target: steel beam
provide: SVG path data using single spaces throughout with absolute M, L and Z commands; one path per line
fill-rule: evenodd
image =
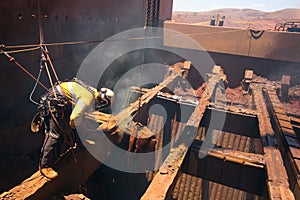
M 258 121 L 256 115 L 248 114 L 241 112 L 237 112 L 229 110 L 222 109 L 210 107 L 208 107 L 208 108 L 205 112 L 203 119 L 201 122 L 201 126 L 208 127 L 212 129 L 215 129 L 240 135 L 253 138 L 259 138 Z M 217 115 L 224 116 L 224 112 L 226 115 L 224 123 L 225 124 L 211 123 L 210 124 L 211 116 L 219 117 Z
M 217 74 L 213 74 L 215 75 L 211 75 L 206 88 L 194 111 L 187 122 L 185 127 L 182 133 L 174 145 L 159 171 L 155 176 L 153 180 L 141 199 L 144 200 L 150 200 L 154 199 L 159 200 L 166 199 L 170 198 L 172 192 L 178 178 L 181 172 L 180 168 L 182 167 L 183 162 L 188 150 L 187 139 L 194 139 L 198 130 L 199 125 L 202 118 L 211 98 L 211 94 L 215 93 L 217 84 L 220 80 L 220 76 Z
M 11 199 L 20 200 L 29 199 L 27 200 L 44 199 L 48 199 L 51 195 L 65 191 L 71 191 L 79 187 L 101 164 L 98 160 L 93 157 L 88 151 L 84 150 L 85 151 L 76 151 L 74 155 L 75 155 L 76 160 L 71 157 L 73 156 L 69 154 L 66 158 L 67 162 L 58 170 L 59 176 L 55 179 L 51 181 L 47 181 L 40 173 L 39 171 L 35 172 L 32 176 L 26 179 L 21 183 L 10 190 L 1 194 L 0 199 L 7 200 Z
M 266 163 L 267 175 L 267 180 L 266 178 L 268 188 L 269 198 L 272 200 L 278 200 L 283 198 L 288 199 L 295 199 L 293 194 L 289 187 L 288 177 L 282 158 L 280 151 L 277 147 L 278 142 L 277 142 L 274 130 L 273 130 L 272 126 L 268 112 L 266 103 L 264 100 L 263 91 L 264 83 L 259 83 L 257 84 L 253 84 L 251 87 L 254 97 L 254 101 L 257 109 L 257 113 L 260 133 L 262 140 L 264 155 L 264 159 Z
M 60 166 L 58 171 L 59 175 L 57 178 L 49 182 L 38 171 L 29 178 L 25 180 L 20 184 L 8 191 L 0 195 L 1 199 L 47 199 L 52 194 L 75 189 L 79 187 L 101 164 L 98 160 L 93 157 L 87 150 L 73 152 L 74 159 L 68 159 L 64 158 L 65 163 L 61 166 Z M 99 129 L 105 130 L 112 133 L 120 132 L 119 126 L 125 126 L 129 133 L 135 124 L 132 122 L 133 116 L 140 108 L 154 98 L 160 90 L 166 87 L 178 78 L 187 74 L 191 63 L 187 61 L 184 63 L 176 63 L 173 68 L 169 68 L 169 75 L 157 86 L 151 89 L 128 107 L 115 116 L 98 112 L 91 114 L 86 114 L 86 118 L 93 120 L 100 123 Z M 154 134 L 146 127 L 142 127 L 139 133 L 150 137 Z M 104 153 L 103 158 L 108 156 L 105 154 L 110 150 L 104 147 L 106 151 L 98 153 Z M 104 133 L 102 137 L 106 137 Z M 74 174 L 79 175 L 80 176 L 74 176 Z
M 243 152 L 220 148 L 215 148 L 209 151 L 207 156 L 203 158 L 198 157 L 199 153 L 202 143 L 201 141 L 194 141 L 190 148 L 187 156 L 183 164 L 182 171 L 188 174 L 224 185 L 255 194 L 262 196 L 265 188 L 265 164 L 264 160 L 263 155 Z
M 260 138 L 258 127 L 258 122 L 256 114 L 253 110 L 239 108 L 239 109 L 229 106 L 218 105 L 213 103 L 210 103 L 206 110 L 203 118 L 201 121 L 201 126 L 208 127 L 219 130 L 223 130 L 224 132 L 228 132 L 236 134 L 253 138 Z M 193 107 L 197 106 L 197 101 L 194 100 L 198 97 L 187 97 L 165 93 L 160 92 L 156 97 L 162 100 L 174 102 L 180 105 L 184 106 Z M 224 124 L 220 124 L 210 123 L 211 117 L 212 115 L 216 117 L 221 116 L 226 116 Z M 150 89 L 143 88 L 140 90 L 136 87 L 132 87 L 130 91 L 137 93 L 144 93 L 149 92 Z
M 285 112 L 282 112 L 283 105 L 280 101 L 274 89 L 269 87 L 270 88 L 266 88 L 265 93 L 266 99 L 268 103 L 274 128 L 277 134 L 277 137 L 280 149 L 283 156 L 283 160 L 285 165 L 287 169 L 287 172 L 289 179 L 290 186 L 296 198 L 296 199 L 300 199 L 300 143 L 299 139 L 295 133 L 291 124 L 291 120 L 290 119 Z M 276 111 L 280 108 L 280 112 Z

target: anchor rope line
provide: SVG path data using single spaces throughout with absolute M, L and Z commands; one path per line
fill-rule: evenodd
M 39 45 L 42 49 L 42 43 L 43 45 L 44 41 L 43 26 L 41 16 L 41 9 L 40 0 L 38 0 L 38 9 L 39 17 L 38 15 L 39 21 L 39 25 L 38 23 L 39 27 L 39 33 L 40 43 Z
M 38 47 L 30 48 L 28 48 L 16 50 L 4 51 L 7 53 L 18 53 L 25 52 L 34 51 L 40 49 L 39 45 Z M 0 52 L 0 54 L 5 54 L 2 52 Z
M 49 91 L 47 87 L 37 79 L 24 67 L 19 63 L 17 62 L 15 58 L 11 56 L 6 52 L 2 50 L 1 49 L 1 53 L 5 55 L 9 60 L 9 61 L 14 63 L 16 65 L 23 71 L 28 75 L 34 80 L 47 91 Z
M 55 97 L 56 99 L 57 97 L 57 96 L 53 83 L 49 69 L 46 60 L 44 63 L 44 67 L 45 66 L 48 77 L 52 90 Z M 44 54 L 41 55 L 44 56 Z
M 29 99 L 30 101 L 39 106 L 40 104 L 41 106 L 41 104 L 35 101 L 34 101 L 32 97 L 36 89 L 38 82 L 35 82 L 34 86 L 30 94 Z M 42 73 L 43 67 L 42 63 L 43 64 L 42 58 L 40 61 L 40 68 L 37 78 L 37 80 L 40 80 L 40 77 Z
M 46 59 L 49 63 L 51 67 L 52 70 L 57 82 L 58 82 L 59 85 L 60 83 L 58 76 L 56 72 L 53 64 L 50 57 L 49 52 L 47 49 L 47 47 L 45 47 L 45 51 Z
M 46 45 L 44 43 L 44 35 L 42 19 L 41 14 L 42 16 L 41 9 L 41 5 L 40 0 L 38 0 L 39 23 L 39 34 L 40 42 L 39 46 L 41 50 L 41 59 L 43 63 L 46 70 L 51 87 L 55 98 L 57 99 L 57 96 L 52 79 L 52 78 L 47 62 L 48 62 L 50 66 L 56 80 L 59 86 L 60 86 L 60 82 L 59 80 L 53 64 L 50 58 L 49 53 L 49 52 Z M 50 111 L 51 117 L 56 125 L 57 125 L 62 132 L 64 132 L 65 131 L 55 117 L 49 101 L 48 102 L 48 107 Z M 73 148 L 72 146 L 64 152 L 63 151 L 62 156 L 66 154 L 67 152 L 71 150 L 73 158 L 73 159 L 77 164 L 77 159 L 73 151 L 72 152 Z M 76 144 L 75 140 L 76 139 L 72 138 L 73 142 Z M 82 166 L 81 167 L 81 171 L 83 171 Z M 62 114 L 64 112 L 63 110 Z
M 43 43 L 42 46 L 54 46 L 73 45 L 82 44 L 95 43 L 108 42 L 121 41 L 140 40 L 144 40 L 144 37 L 131 37 L 133 38 L 120 39 L 116 39 L 98 40 L 80 41 L 60 42 L 47 43 Z M 188 36 L 202 36 L 216 34 L 232 33 L 236 32 L 240 32 L 245 31 L 242 29 L 240 30 L 235 30 L 221 31 L 205 33 L 188 33 L 176 34 L 169 36 L 147 36 L 146 39 L 161 39 L 166 38 L 164 39 L 171 38 L 181 37 Z M 35 44 L 11 45 L 7 45 L 1 44 L 0 47 L 1 47 L 5 49 L 27 48 L 41 47 L 40 46 L 39 44 Z
M 56 90 L 55 92 L 54 86 L 47 62 L 47 60 L 45 55 L 46 49 L 43 45 L 44 41 L 44 36 L 43 25 L 41 15 L 41 5 L 40 0 L 38 0 L 37 5 L 38 3 L 38 11 L 39 17 L 38 15 L 39 23 L 38 21 L 39 31 L 39 35 L 40 43 L 39 45 L 41 49 L 41 58 L 44 65 L 46 69 L 47 74 L 52 90 L 52 91 L 54 95 L 56 99 L 57 97 Z M 52 69 L 53 73 L 55 71 L 53 67 Z

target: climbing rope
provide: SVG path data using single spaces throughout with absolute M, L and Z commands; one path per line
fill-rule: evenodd
M 49 63 L 53 72 L 57 82 L 58 82 L 59 85 L 60 83 L 60 82 L 57 74 L 55 70 L 52 62 L 49 55 L 49 51 L 48 51 L 46 46 L 43 48 L 45 48 L 44 52 L 46 56 L 46 59 Z
M 23 71 L 28 75 L 34 80 L 47 91 L 48 91 L 48 88 L 42 83 L 38 80 L 27 70 L 20 64 L 16 61 L 14 57 L 11 56 L 6 52 L 2 50 L 1 49 L 1 53 L 5 55 L 9 60 L 10 62 L 14 62 L 14 64 L 15 64 Z
M 49 43 L 45 43 L 41 45 L 45 47 L 52 46 L 59 46 L 70 45 L 87 44 L 92 43 L 111 42 L 120 41 L 141 40 L 145 40 L 144 36 L 142 37 L 136 37 L 124 39 L 114 39 L 100 40 L 80 41 L 61 42 Z M 147 36 L 146 40 L 147 39 L 163 39 L 180 37 L 187 36 L 202 36 L 216 34 L 232 33 L 245 31 L 241 29 L 242 30 L 234 30 L 222 31 L 203 33 L 189 33 L 183 34 L 185 33 L 180 34 L 176 34 L 165 36 Z M 7 45 L 1 44 L 0 47 L 4 49 L 11 49 L 26 48 L 24 49 L 10 51 L 6 51 L 6 52 L 11 53 L 15 53 L 29 51 L 35 50 L 40 48 L 40 45 L 38 44 L 17 45 Z M 1 55 L 3 53 L 1 52 L 0 52 Z
M 40 79 L 41 74 L 43 69 L 43 62 L 44 62 L 41 57 L 40 64 L 40 68 L 37 78 L 38 81 L 36 81 L 31 93 L 29 97 L 29 100 L 35 104 L 37 105 L 41 105 L 42 104 L 38 103 L 32 99 L 33 93 L 35 92 L 38 82 Z
M 52 90 L 52 91 L 54 95 L 56 99 L 57 97 L 57 96 L 54 86 L 51 75 L 49 69 L 49 67 L 48 67 L 44 53 L 42 53 L 42 58 L 45 60 L 44 65 L 45 66 L 48 77 Z

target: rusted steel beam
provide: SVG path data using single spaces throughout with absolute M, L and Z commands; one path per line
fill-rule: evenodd
M 19 185 L 13 188 L 9 191 L 1 194 L 1 198 L 6 199 L 47 199 L 52 194 L 63 191 L 75 189 L 81 184 L 102 164 L 97 160 L 87 151 L 79 151 L 72 154 L 77 158 L 68 161 L 58 169 L 59 177 L 49 182 L 47 182 L 45 178 L 43 178 L 39 171 L 35 173 L 29 178 L 24 181 Z M 120 125 L 122 125 L 122 128 L 126 128 L 126 131 L 130 133 L 136 133 L 135 129 L 135 125 L 132 121 L 132 115 L 140 108 L 154 98 L 160 90 L 166 87 L 181 76 L 186 76 L 188 72 L 191 63 L 187 61 L 184 63 L 178 63 L 174 65 L 174 67 L 169 69 L 169 75 L 164 80 L 164 81 L 143 95 L 138 100 L 122 111 L 117 116 L 113 116 L 99 112 L 96 112 L 92 114 L 86 114 L 86 118 L 94 120 L 100 123 L 99 129 L 107 131 L 111 134 L 116 134 L 121 132 Z M 142 127 L 137 133 L 141 135 L 134 135 L 142 138 L 148 138 L 154 134 L 146 127 Z M 74 176 L 74 174 L 80 174 L 80 176 Z
M 196 107 L 199 101 L 199 97 L 193 96 L 187 96 L 175 95 L 168 93 L 162 92 L 158 92 L 157 96 L 156 96 L 157 98 L 173 102 L 180 104 L 189 106 Z M 145 88 L 141 88 L 141 89 L 138 87 L 132 86 L 130 90 L 131 92 L 138 93 L 142 93 L 142 94 L 146 93 L 150 91 L 150 89 Z
M 219 74 L 212 74 L 207 84 L 207 86 L 198 104 L 188 120 L 184 129 L 178 140 L 174 145 L 159 171 L 155 176 L 153 180 L 141 199 L 144 200 L 150 200 L 154 199 L 159 200 L 171 198 L 170 197 L 173 189 L 179 176 L 181 167 L 188 150 L 187 142 L 187 137 L 191 139 L 195 138 L 200 122 L 208 105 L 211 98 L 211 95 L 215 93 L 217 84 L 220 81 L 221 77 Z
M 185 63 L 178 63 L 174 64 L 172 68 L 170 67 L 168 72 L 168 76 L 158 85 L 152 88 L 144 94 L 137 100 L 129 105 L 128 107 L 124 109 L 119 113 L 115 116 L 116 121 L 118 126 L 121 126 L 122 129 L 126 128 L 130 123 L 132 123 L 134 116 L 138 111 L 141 108 L 146 104 L 150 102 L 162 89 L 170 85 L 171 84 L 180 77 L 185 76 L 188 72 L 189 68 L 188 66 L 192 64 L 188 61 L 183 62 Z M 103 125 L 104 127 L 109 122 L 104 122 Z
M 267 175 L 267 183 L 269 195 L 269 199 L 275 200 L 284 198 L 289 199 L 295 199 L 293 194 L 289 187 L 288 176 L 279 150 L 277 147 L 278 144 L 276 138 L 270 119 L 267 108 L 266 102 L 264 101 L 263 90 L 263 84 L 253 84 L 251 88 L 254 96 L 254 100 L 257 110 L 257 114 L 259 123 L 259 127 L 260 133 L 262 140 L 264 155 L 264 159 L 266 163 Z
M 290 87 L 290 81 L 291 77 L 287 75 L 283 75 L 282 77 L 281 84 L 281 97 L 282 101 L 287 102 L 289 98 L 288 91 Z
M 219 158 L 225 161 L 229 161 L 240 164 L 244 165 L 249 166 L 260 168 L 264 168 L 264 164 L 265 164 L 264 160 L 262 156 L 258 154 L 248 153 L 238 151 L 223 149 L 213 149 L 208 152 L 208 154 L 209 156 Z
M 230 187 L 236 188 L 244 191 L 262 196 L 264 191 L 265 181 L 265 164 L 263 155 L 248 153 L 237 151 L 219 148 L 215 148 L 209 151 L 207 156 L 203 158 L 199 159 L 198 154 L 199 150 L 201 147 L 201 141 L 194 141 L 190 148 L 186 159 L 183 164 L 182 170 L 183 172 L 206 180 L 215 182 Z
M 251 70 L 245 70 L 244 79 L 243 79 L 241 84 L 242 86 L 243 92 L 242 90 L 243 94 L 248 94 L 250 85 L 252 81 L 253 73 L 253 71 Z
M 205 112 L 203 120 L 201 120 L 201 126 L 207 127 L 209 126 L 213 129 L 223 130 L 223 131 L 254 138 L 260 138 L 258 127 L 258 123 L 256 113 L 252 110 L 230 106 L 219 105 L 211 102 Z M 164 93 L 160 92 L 156 97 L 164 100 L 174 102 L 179 104 L 194 107 L 199 103 L 195 99 L 197 97 L 189 97 L 177 95 L 173 95 L 168 93 Z M 213 114 L 214 116 L 227 114 L 225 120 L 221 127 L 217 126 L 218 125 L 214 123 L 210 124 L 211 115 Z M 140 93 L 139 87 L 131 87 L 131 91 L 136 93 Z M 148 92 L 151 89 L 142 88 L 142 93 Z M 236 122 L 233 125 L 232 121 Z
M 283 158 L 288 173 L 290 186 L 296 198 L 296 199 L 300 199 L 300 143 L 299 139 L 295 133 L 291 124 L 290 117 L 288 117 L 286 113 L 281 111 L 280 113 L 276 112 L 278 108 L 282 108 L 283 106 L 278 97 L 274 89 L 270 87 L 265 89 L 265 93 L 272 119 L 274 123 L 274 127 L 277 134 L 277 138 L 279 142 L 279 145 Z
M 245 165 L 247 165 L 260 168 L 264 168 L 265 163 L 264 158 L 264 156 L 260 154 L 251 153 L 239 151 L 225 148 L 218 148 L 216 147 L 208 151 L 208 155 L 214 157 L 219 158 L 225 161 L 227 160 L 230 161 Z M 200 149 L 203 141 L 199 141 L 195 140 L 190 147 L 190 149 L 194 151 L 199 152 Z
M 232 133 L 253 138 L 259 138 L 258 122 L 257 117 L 256 115 L 248 114 L 241 112 L 236 112 L 233 108 L 232 112 L 230 109 L 222 109 L 210 107 L 208 107 L 205 112 L 203 119 L 201 122 L 201 126 L 208 127 L 214 129 Z M 216 123 L 210 123 L 211 116 L 215 116 L 217 119 L 219 114 L 220 117 L 225 115 L 226 113 L 226 117 L 224 123 L 220 124 Z

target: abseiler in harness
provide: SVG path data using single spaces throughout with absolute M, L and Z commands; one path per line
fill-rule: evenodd
M 45 136 L 42 148 L 41 149 L 41 154 L 39 168 L 42 175 L 51 180 L 57 177 L 58 173 L 53 169 L 53 165 L 57 158 L 58 157 L 59 141 L 65 134 L 73 135 L 75 128 L 83 125 L 82 123 L 83 117 L 85 112 L 91 112 L 95 110 L 95 108 L 99 109 L 109 107 L 114 97 L 114 93 L 111 89 L 105 88 L 101 88 L 99 91 L 87 84 L 75 78 L 70 81 L 65 81 L 55 85 L 51 88 L 49 90 L 45 95 L 41 96 L 40 103 L 37 114 L 34 118 L 31 124 L 31 128 L 33 132 L 38 132 L 41 126 L 44 125 L 45 131 Z

